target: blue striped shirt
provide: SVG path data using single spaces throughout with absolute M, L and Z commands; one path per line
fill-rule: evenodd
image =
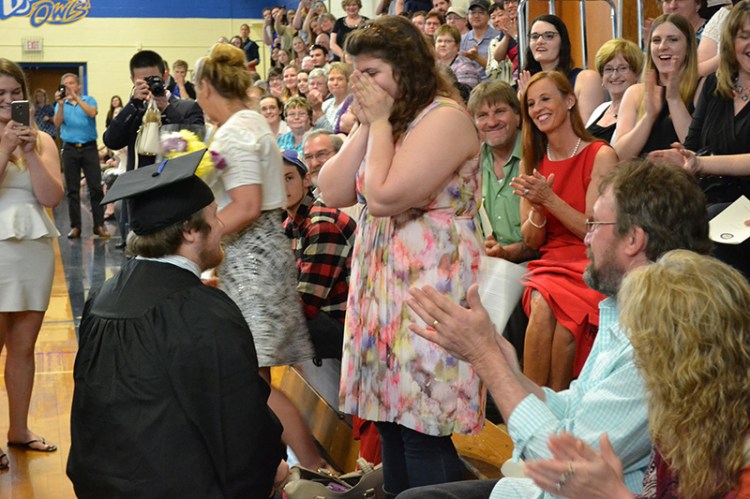
M 626 486 L 633 492 L 640 492 L 642 485 L 642 479 L 648 465 L 651 446 L 647 426 L 647 405 L 643 381 L 634 363 L 632 345 L 618 324 L 619 312 L 615 298 L 608 298 L 600 303 L 600 328 L 590 354 L 578 379 L 572 382 L 570 389 L 557 393 L 545 387 L 545 402 L 530 394 L 518 405 L 509 418 L 508 429 L 515 446 L 512 457 L 527 460 L 546 459 L 552 457 L 547 445 L 548 435 L 562 431 L 570 432 L 598 450 L 600 434 L 607 432 L 614 449 L 622 461 Z M 549 498 L 554 496 L 539 489 L 529 479 L 503 478 L 494 488 L 490 499 L 511 498 Z

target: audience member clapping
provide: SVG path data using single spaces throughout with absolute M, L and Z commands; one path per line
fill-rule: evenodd
M 640 497 L 680 497 L 697 499 L 750 497 L 750 442 L 748 412 L 750 405 L 750 287 L 740 274 L 717 260 L 684 250 L 665 253 L 656 263 L 633 271 L 624 279 L 619 296 L 622 324 L 629 332 L 635 358 L 648 391 L 649 431 L 654 443 L 654 450 Z M 527 463 L 525 471 L 544 491 L 574 499 L 609 499 L 633 497 L 622 481 L 622 466 L 606 436 L 602 437 L 599 451 L 568 434 L 550 436 L 549 444 L 553 459 Z
M 450 68 L 453 72 L 458 82 L 466 85 L 470 88 L 475 87 L 481 80 L 481 72 L 473 62 L 459 53 L 461 39 L 460 34 L 455 27 L 447 25 L 442 25 L 435 31 L 435 49 L 437 62 L 441 63 Z
M 559 71 L 549 71 L 536 74 L 530 81 L 522 99 L 523 125 L 523 173 L 511 182 L 516 194 L 521 196 L 522 235 L 527 246 L 540 251 L 541 259 L 529 262 L 523 304 L 529 318 L 524 355 L 524 374 L 537 384 L 559 390 L 566 389 L 572 378 L 579 374 L 593 343 L 598 325 L 597 305 L 603 298 L 601 294 L 588 288 L 583 281 L 583 272 L 589 261 L 583 239 L 587 231 L 586 223 L 598 194 L 599 182 L 617 163 L 617 157 L 612 148 L 591 136 L 585 129 L 578 113 L 577 100 L 567 78 Z
M 625 93 L 619 110 L 616 130 L 617 138 L 615 146 L 620 160 L 627 160 L 655 150 L 668 148 L 672 143 L 684 141 L 687 136 L 695 103 L 698 96 L 699 77 L 697 70 L 696 40 L 692 27 L 685 18 L 677 14 L 669 14 L 658 17 L 652 26 L 645 66 L 644 82 L 632 85 Z

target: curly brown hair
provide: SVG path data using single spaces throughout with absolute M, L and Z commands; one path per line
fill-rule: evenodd
M 394 103 L 389 120 L 392 126 L 394 142 L 406 131 L 410 122 L 439 95 L 461 101 L 453 88 L 439 73 L 436 66 L 433 49 L 423 34 L 407 19 L 401 16 L 386 16 L 368 22 L 361 28 L 349 34 L 346 39 L 345 50 L 352 58 L 362 55 L 381 59 L 391 66 L 398 89 L 398 95 Z

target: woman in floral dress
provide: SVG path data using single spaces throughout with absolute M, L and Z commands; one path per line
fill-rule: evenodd
M 449 435 L 454 432 L 477 433 L 484 422 L 484 391 L 471 366 L 451 356 L 440 347 L 412 333 L 407 326 L 420 319 L 405 305 L 410 287 L 430 285 L 463 304 L 467 289 L 476 279 L 482 244 L 474 221 L 479 193 L 478 139 L 469 115 L 456 103 L 454 91 L 436 72 L 434 56 L 423 35 L 406 19 L 394 16 L 371 21 L 347 38 L 346 50 L 355 66 L 352 77 L 353 109 L 361 124 L 334 158 L 328 161 L 318 177 L 323 198 L 329 206 L 348 206 L 357 201 L 366 204 L 359 221 L 354 251 L 347 314 L 340 390 L 342 411 L 376 422 L 381 435 L 386 496 L 391 497 L 410 487 L 458 480 L 461 476 L 460 462 Z

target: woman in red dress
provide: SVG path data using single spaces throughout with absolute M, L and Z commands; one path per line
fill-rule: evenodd
M 540 252 L 540 259 L 529 263 L 523 306 L 529 318 L 525 341 L 524 372 L 533 382 L 558 390 L 566 389 L 572 378 L 579 373 L 591 348 L 598 326 L 598 304 L 604 297 L 586 286 L 583 280 L 583 273 L 589 261 L 583 241 L 586 231 L 586 222 L 598 193 L 599 180 L 619 161 L 613 149 L 587 132 L 578 112 L 576 97 L 567 79 L 561 72 L 539 72 L 531 79 L 522 98 L 523 126 L 523 140 L 522 175 L 514 179 L 512 185 L 517 195 L 521 196 L 522 234 L 526 244 Z

